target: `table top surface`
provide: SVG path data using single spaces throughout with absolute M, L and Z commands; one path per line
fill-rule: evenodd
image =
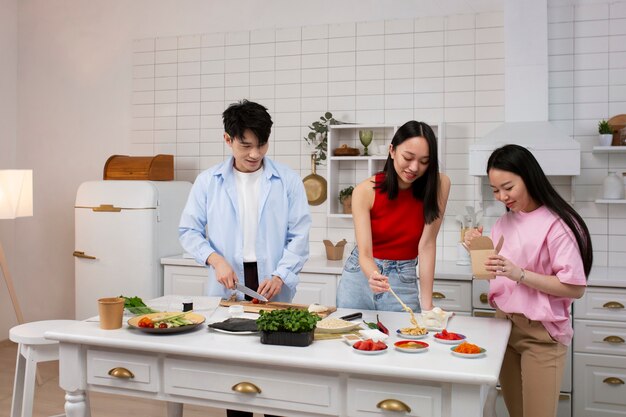
M 466 340 L 486 349 L 486 354 L 483 358 L 467 359 L 453 356 L 448 345 L 437 342 L 432 331 L 423 341 L 429 344 L 429 350 L 422 353 L 404 353 L 393 349 L 393 343 L 401 339 L 396 336 L 396 329 L 410 326 L 408 313 L 363 311 L 363 320 L 376 322 L 376 313 L 392 334 L 387 340 L 388 348 L 385 353 L 377 355 L 364 355 L 356 352 L 340 339 L 328 340 L 316 340 L 312 345 L 305 347 L 282 346 L 261 344 L 259 334 L 240 335 L 220 333 L 208 328 L 207 324 L 228 319 L 228 308 L 217 307 L 217 298 L 215 303 L 205 303 L 206 309 L 193 311 L 206 317 L 206 323 L 189 332 L 174 334 L 149 334 L 130 327 L 125 322 L 122 328 L 114 330 L 101 330 L 97 320 L 77 321 L 45 332 L 46 338 L 66 343 L 128 351 L 150 352 L 197 358 L 213 359 L 241 364 L 247 363 L 294 370 L 303 369 L 365 376 L 477 384 L 496 385 L 510 330 L 510 323 L 505 320 L 454 315 L 448 322 L 448 331 L 461 333 L 467 336 Z M 339 317 L 358 310 L 340 309 L 330 317 Z M 255 318 L 256 314 L 246 313 L 246 317 Z

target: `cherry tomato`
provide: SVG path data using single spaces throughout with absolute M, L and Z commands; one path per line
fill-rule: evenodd
M 259 304 L 260 301 L 258 299 L 254 298 L 252 300 L 253 305 L 254 304 Z
M 167 324 L 165 323 L 160 323 L 159 326 L 159 328 L 167 328 Z

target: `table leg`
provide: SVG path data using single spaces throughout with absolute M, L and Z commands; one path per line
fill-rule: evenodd
M 67 417 L 90 417 L 90 410 L 88 401 L 85 390 L 77 390 L 72 392 L 66 391 L 65 400 L 65 412 Z
M 489 387 L 485 402 L 485 406 L 483 412 L 483 417 L 497 417 L 496 410 L 496 402 L 498 394 L 497 390 L 495 386 Z
M 167 405 L 167 417 L 182 417 L 183 415 L 183 403 L 169 402 L 168 400 Z
M 11 417 L 20 417 L 22 414 L 22 406 L 24 395 L 25 364 L 25 359 L 21 353 L 21 345 L 18 345 L 17 353 L 16 366 L 13 394 L 11 409 Z

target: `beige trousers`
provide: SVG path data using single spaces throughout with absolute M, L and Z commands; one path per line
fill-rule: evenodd
M 541 322 L 531 320 L 520 314 L 507 314 L 497 309 L 496 317 L 510 320 L 512 325 L 511 333 L 500 374 L 500 383 L 505 403 L 509 412 L 510 417 L 556 417 L 560 388 L 566 355 L 567 347 L 551 338 L 548 332 Z

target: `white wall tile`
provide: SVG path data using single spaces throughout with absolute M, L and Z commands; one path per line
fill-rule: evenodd
M 414 70 L 414 66 L 411 62 L 407 64 L 385 64 L 384 69 L 384 75 L 385 79 L 394 79 L 413 78 Z
M 414 38 L 414 45 L 417 49 L 417 47 L 430 47 L 443 46 L 444 44 L 445 32 L 441 31 L 436 32 L 431 32 L 415 33 Z
M 384 49 L 385 39 L 384 35 L 376 35 L 374 36 L 358 36 L 356 39 L 356 50 L 361 51 L 380 50 Z
M 476 31 L 475 29 L 466 29 L 464 30 L 458 30 L 446 31 L 446 34 L 444 44 L 447 46 L 455 45 L 459 45 L 474 44 Z M 480 31 L 490 30 L 492 29 L 480 29 Z
M 156 64 L 154 67 L 154 76 L 157 77 L 161 77 L 176 76 L 177 74 L 177 66 L 176 62 L 171 64 Z

